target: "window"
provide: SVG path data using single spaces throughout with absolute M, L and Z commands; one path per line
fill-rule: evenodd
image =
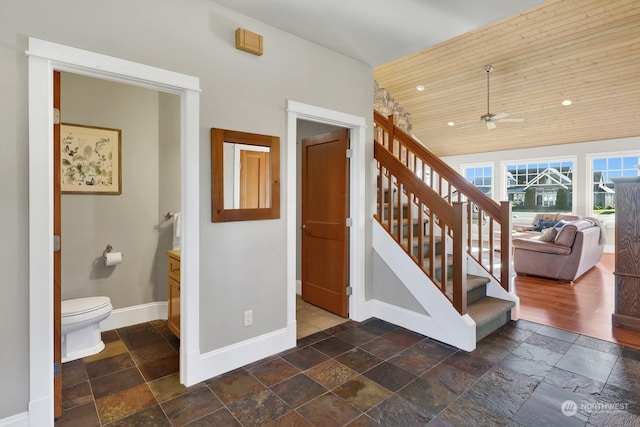
M 463 166 L 463 174 L 466 180 L 468 181 L 478 188 L 489 197 L 492 197 L 492 189 L 493 167 L 492 165 L 480 165 L 478 166 Z
M 514 163 L 506 163 L 505 168 L 505 175 L 508 198 L 512 203 L 512 210 L 523 212 L 571 212 L 573 207 L 573 194 L 574 162 L 570 160 L 560 160 L 558 161 L 546 161 Z
M 592 170 L 592 211 L 593 215 L 614 215 L 615 211 L 615 195 L 614 184 L 611 178 L 622 177 L 631 177 L 638 176 L 638 162 L 639 156 L 636 154 L 632 155 L 620 155 L 596 157 L 592 158 L 591 164 Z

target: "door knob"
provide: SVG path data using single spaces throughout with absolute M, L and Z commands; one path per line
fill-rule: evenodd
M 301 231 L 302 229 L 302 231 L 306 230 L 306 225 L 302 225 L 300 228 Z

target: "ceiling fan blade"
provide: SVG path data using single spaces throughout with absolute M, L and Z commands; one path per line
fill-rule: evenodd
M 525 119 L 523 118 L 510 118 L 508 119 L 501 119 L 500 122 L 506 122 L 517 123 L 521 123 L 525 121 Z
M 487 129 L 491 130 L 496 128 L 496 124 L 492 121 L 490 121 L 486 123 L 487 125 Z
M 508 116 L 509 116 L 509 113 L 503 112 L 501 113 L 495 114 L 492 118 L 492 120 L 499 120 L 503 119 Z

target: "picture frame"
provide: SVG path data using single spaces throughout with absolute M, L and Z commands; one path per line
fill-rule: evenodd
M 60 170 L 61 192 L 67 194 L 85 194 L 118 195 L 122 193 L 121 137 L 121 130 L 101 127 L 72 124 L 61 124 L 60 133 Z

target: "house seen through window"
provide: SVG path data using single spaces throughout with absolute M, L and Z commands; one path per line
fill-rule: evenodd
M 507 164 L 505 168 L 506 185 L 508 198 L 512 203 L 512 211 L 517 212 L 572 212 L 573 206 L 573 197 L 574 161 L 567 160 L 565 161 L 557 161 Z
M 616 155 L 618 156 L 598 157 L 592 159 L 592 189 L 593 193 L 592 202 L 593 202 L 592 211 L 594 215 L 609 215 L 613 216 L 615 213 L 615 192 L 614 183 L 610 178 L 623 177 L 631 177 L 638 176 L 638 155 L 628 155 L 630 156 Z

